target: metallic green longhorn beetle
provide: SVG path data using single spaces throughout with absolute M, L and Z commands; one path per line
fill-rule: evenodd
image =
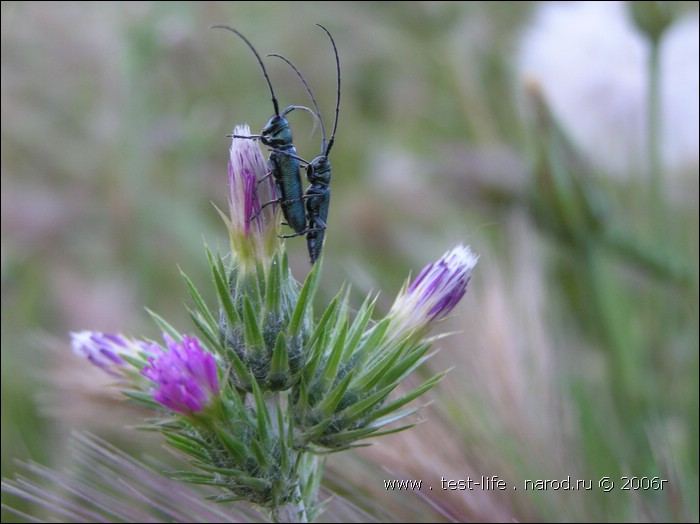
M 285 61 L 296 73 L 304 85 L 310 97 L 316 111 L 316 115 L 320 123 L 322 133 L 321 154 L 309 162 L 299 159 L 301 163 L 306 163 L 307 179 L 310 184 L 304 195 L 306 211 L 307 227 L 304 231 L 297 231 L 295 235 L 288 235 L 284 237 L 292 237 L 306 234 L 308 252 L 312 265 L 320 255 L 325 237 L 330 199 L 330 192 L 331 166 L 328 156 L 333 145 L 337 128 L 341 90 L 340 67 L 339 59 L 336 45 L 332 36 L 326 28 L 320 24 L 316 24 L 326 32 L 332 44 L 335 56 L 337 71 L 337 94 L 334 124 L 330 140 L 326 143 L 325 129 L 319 107 L 311 89 L 301 73 L 289 60 L 279 54 L 268 54 Z
M 228 30 L 240 37 L 248 46 L 257 58 L 269 88 L 275 113 L 269 120 L 259 135 L 244 136 L 228 135 L 237 138 L 259 140 L 271 149 L 268 161 L 269 176 L 273 176 L 277 190 L 278 199 L 264 204 L 263 207 L 273 203 L 279 203 L 281 207 L 287 225 L 293 229 L 297 235 L 303 234 L 307 229 L 306 216 L 303 200 L 300 170 L 300 161 L 293 143 L 293 138 L 291 128 L 285 116 L 295 109 L 303 109 L 313 113 L 310 109 L 303 106 L 289 106 L 280 115 L 278 102 L 265 67 L 257 51 L 246 37 L 234 28 L 223 25 L 216 25 L 211 27 Z

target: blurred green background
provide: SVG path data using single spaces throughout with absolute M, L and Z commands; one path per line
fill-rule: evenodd
M 461 241 L 481 255 L 464 302 L 443 329 L 457 333 L 439 342 L 441 350 L 425 372 L 454 368 L 433 392 L 418 428 L 381 439 L 372 447 L 329 458 L 328 487 L 383 520 L 698 520 L 698 158 L 669 169 L 658 146 L 665 131 L 656 120 L 650 140 L 622 172 L 570 138 L 578 131 L 561 127 L 548 105 L 549 82 L 573 83 L 571 76 L 526 77 L 518 65 L 523 35 L 532 28 L 539 4 L 523 2 L 436 2 L 36 3 L 2 2 L 2 476 L 13 478 L 20 458 L 59 468 L 66 464 L 66 442 L 73 428 L 97 432 L 138 453 L 143 434 L 122 428 L 140 419 L 98 388 L 98 380 L 69 352 L 67 332 L 84 329 L 118 331 L 131 336 L 158 336 L 144 305 L 187 331 L 186 296 L 178 265 L 212 298 L 202 244 L 227 249 L 226 232 L 213 205 L 226 208 L 227 133 L 239 122 L 259 131 L 273 112 L 261 71 L 247 47 L 230 33 L 208 30 L 212 24 L 228 24 L 242 31 L 262 54 L 281 52 L 297 65 L 313 88 L 329 129 L 332 124 L 336 80 L 332 49 L 315 21 L 328 27 L 338 44 L 342 73 L 342 100 L 333 163 L 332 201 L 319 300 L 333 296 L 344 282 L 351 282 L 357 305 L 368 291 L 380 291 L 379 308 L 385 312 L 405 278 Z M 463 479 L 496 475 L 517 486 L 525 479 L 592 479 L 593 491 L 443 491 L 387 493 L 384 478 L 415 478 L 439 487 L 441 477 Z M 280 61 L 266 60 L 281 105 L 308 104 L 307 95 L 293 72 Z M 601 492 L 594 484 L 602 476 L 660 477 L 669 480 L 664 490 Z M 306 159 L 317 155 L 320 141 L 309 116 L 297 111 L 291 118 L 298 150 Z M 302 281 L 309 269 L 304 241 L 293 238 L 286 243 L 295 275 Z M 697 2 L 675 4 L 672 16 L 697 18 Z M 581 122 L 591 117 L 589 100 L 572 100 L 572 109 L 581 103 Z M 602 72 L 577 68 L 583 83 Z M 697 57 L 697 41 L 688 58 Z

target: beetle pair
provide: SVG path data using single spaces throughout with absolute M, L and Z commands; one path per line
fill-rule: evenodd
M 244 35 L 231 27 L 219 25 L 212 27 L 229 30 L 241 38 L 253 52 L 261 67 L 272 97 L 274 113 L 259 135 L 247 136 L 232 135 L 236 138 L 258 139 L 271 149 L 268 161 L 269 176 L 273 176 L 277 187 L 278 197 L 274 202 L 280 204 L 286 224 L 296 232 L 283 238 L 306 235 L 308 253 L 312 264 L 317 260 L 321 252 L 325 236 L 330 198 L 331 165 L 328 156 L 333 145 L 338 121 L 340 97 L 340 66 L 336 45 L 329 31 L 323 25 L 317 24 L 328 36 L 334 49 L 337 69 L 337 95 L 334 125 L 330 140 L 326 143 L 325 129 L 318 105 L 311 89 L 298 69 L 286 58 L 277 54 L 268 55 L 282 59 L 296 72 L 309 94 L 315 109 L 315 115 L 320 122 L 322 134 L 321 154 L 309 162 L 299 157 L 293 143 L 291 128 L 285 116 L 295 109 L 311 110 L 303 106 L 289 106 L 280 115 L 279 106 L 272 85 L 262 60 L 253 46 Z M 310 185 L 303 195 L 300 171 L 302 165 L 306 165 L 306 176 Z

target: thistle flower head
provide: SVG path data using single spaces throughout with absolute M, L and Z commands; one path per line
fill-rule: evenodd
M 466 292 L 467 286 L 470 279 L 472 270 L 477 262 L 478 258 L 469 247 L 459 245 L 446 253 L 437 261 L 426 266 L 412 283 L 407 283 L 397 297 L 389 314 L 392 319 L 393 334 L 400 337 L 412 331 L 422 331 L 430 325 L 443 319 L 454 309 Z
M 275 200 L 275 185 L 272 177 L 267 177 L 267 168 L 257 140 L 233 137 L 231 146 L 228 170 L 230 219 L 227 219 L 233 251 L 244 261 L 252 261 L 270 253 L 271 239 L 277 242 L 277 231 L 279 227 L 276 204 L 264 205 Z M 251 136 L 248 125 L 234 127 L 233 136 Z
M 116 377 L 123 377 L 122 368 L 128 364 L 120 355 L 135 355 L 139 352 L 147 349 L 147 344 L 141 341 L 131 340 L 119 334 L 110 334 L 88 330 L 77 332 L 71 332 L 71 345 L 74 353 L 89 360 L 93 364 L 107 373 Z
M 156 388 L 152 392 L 155 401 L 172 410 L 184 414 L 199 413 L 209 406 L 214 398 L 219 396 L 220 389 L 215 358 L 201 348 L 197 339 L 184 335 L 181 342 L 176 341 L 164 334 L 167 351 L 156 344 L 151 345 L 151 353 L 155 356 L 148 358 L 148 364 L 141 373 L 156 384 Z
M 444 255 L 436 262 L 425 267 L 413 282 L 407 282 L 397 297 L 387 317 L 368 328 L 374 303 L 368 297 L 350 326 L 343 310 L 347 313 L 347 298 L 335 297 L 340 306 L 324 313 L 325 324 L 316 328 L 326 333 L 312 333 L 311 338 L 323 342 L 312 346 L 309 362 L 321 362 L 305 371 L 300 382 L 302 386 L 293 392 L 292 403 L 295 418 L 304 430 L 302 434 L 307 441 L 322 448 L 339 449 L 349 446 L 357 440 L 381 433 L 381 428 L 404 418 L 415 411 L 401 408 L 437 384 L 444 374 L 435 375 L 401 398 L 387 402 L 387 396 L 430 355 L 426 354 L 433 342 L 423 338 L 433 324 L 445 318 L 455 307 L 464 295 L 474 266 L 479 258 L 467 247 L 459 245 Z M 359 346 L 358 339 L 345 333 L 362 333 Z

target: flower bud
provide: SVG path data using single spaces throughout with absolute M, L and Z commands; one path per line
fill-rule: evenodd
M 172 410 L 184 414 L 189 414 L 201 412 L 212 403 L 213 399 L 219 397 L 220 391 L 216 362 L 213 356 L 202 349 L 197 339 L 184 335 L 181 342 L 175 341 L 168 336 L 164 334 L 164 338 L 168 347 L 167 351 L 154 343 L 151 347 L 152 356 L 148 360 L 148 364 L 141 373 L 156 384 L 156 388 L 152 391 L 154 400 Z

